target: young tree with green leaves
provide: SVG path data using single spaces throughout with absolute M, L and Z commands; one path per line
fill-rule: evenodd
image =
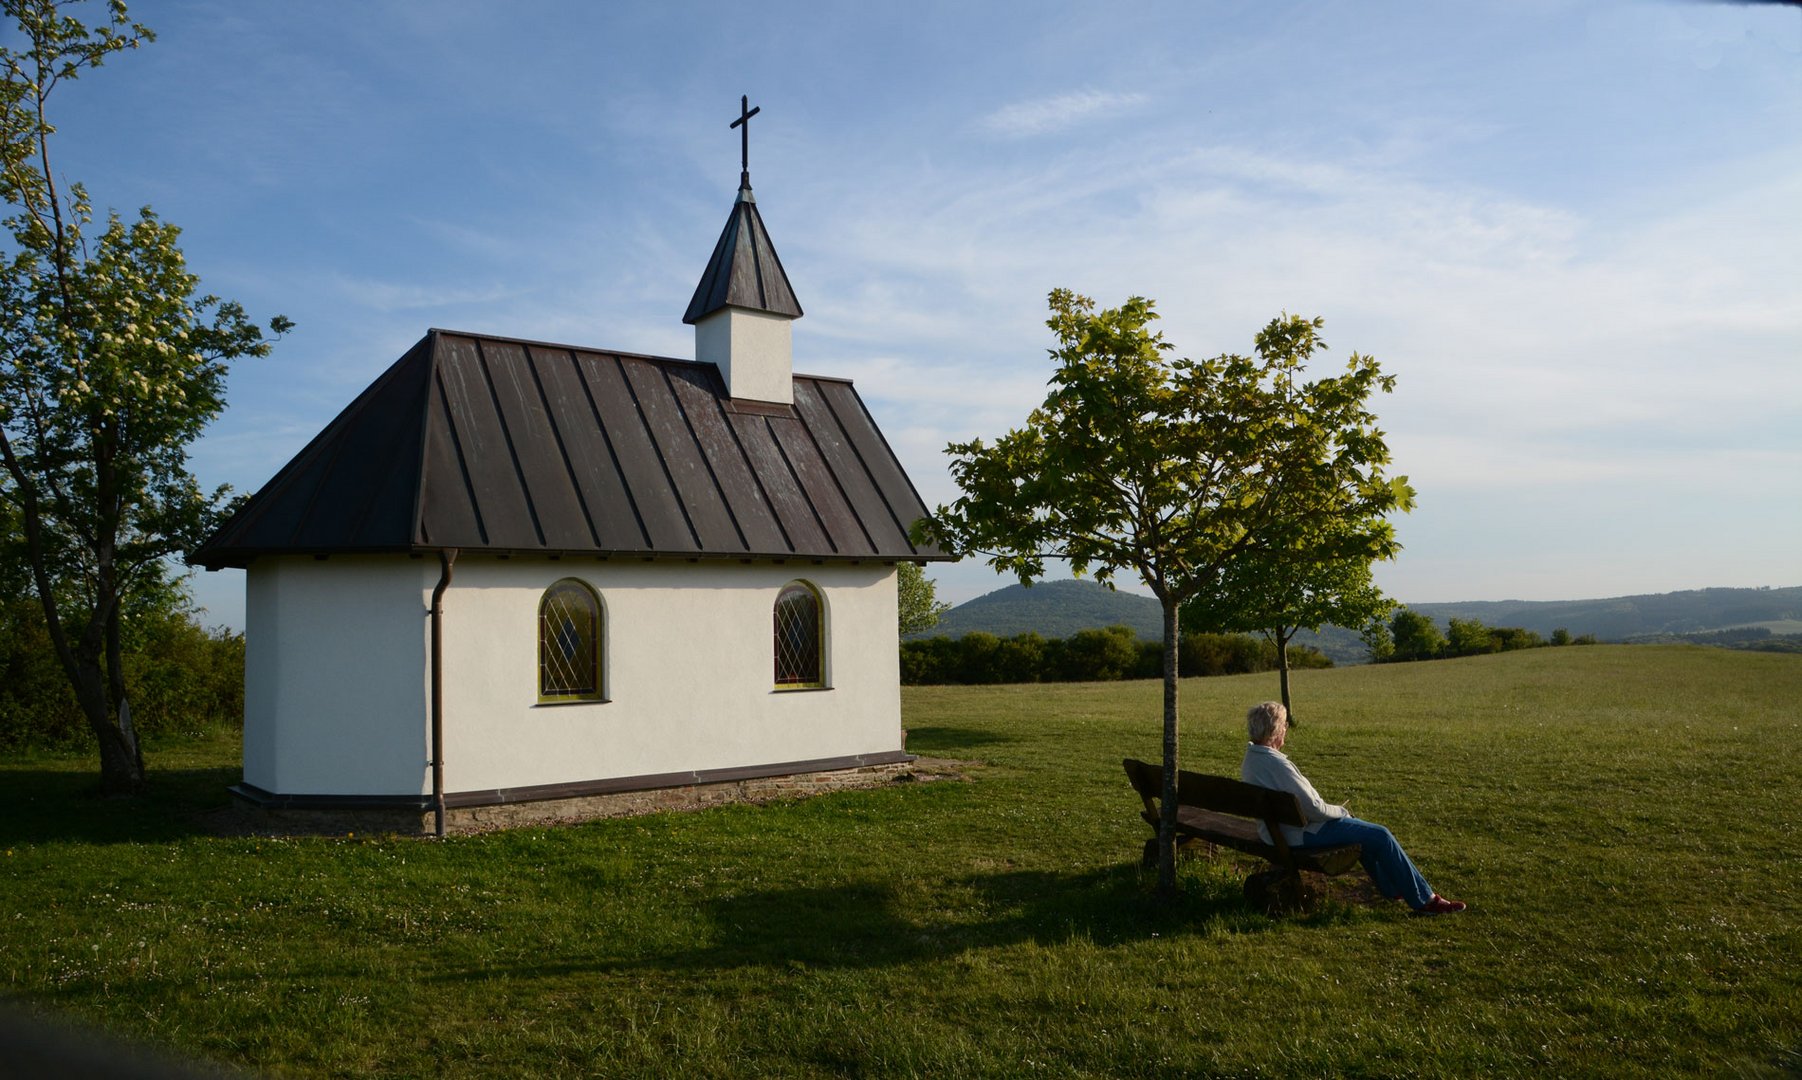
M 1175 889 L 1179 610 L 1236 558 L 1278 547 L 1323 513 L 1343 515 L 1346 525 L 1334 541 L 1341 557 L 1385 558 L 1395 550 L 1392 531 L 1367 527 L 1388 511 L 1410 506 L 1413 492 L 1403 480 L 1384 476 L 1389 454 L 1366 403 L 1370 393 L 1392 386 L 1373 360 L 1355 356 L 1343 376 L 1301 382 L 1301 365 L 1317 347 L 1319 321 L 1281 315 L 1256 335 L 1256 357 L 1229 354 L 1203 361 L 1169 358 L 1170 344 L 1148 326 L 1157 317 L 1151 300 L 1134 296 L 1119 308 L 1097 311 L 1091 299 L 1060 288 L 1051 293 L 1049 326 L 1057 340 L 1049 394 L 1023 425 L 989 444 L 980 439 L 947 447 L 962 496 L 916 527 L 919 534 L 954 552 L 985 554 L 989 564 L 1026 582 L 1044 575 L 1046 559 L 1066 559 L 1076 574 L 1092 573 L 1103 583 L 1124 572 L 1138 577 L 1159 601 L 1163 615 L 1163 818 L 1160 829 L 1159 887 L 1167 893 Z
M 1321 529 L 1338 528 L 1339 519 L 1327 518 L 1316 522 L 1285 548 L 1244 554 L 1230 562 L 1212 587 L 1202 589 L 1182 608 L 1181 627 L 1188 632 L 1261 633 L 1275 646 L 1281 698 L 1293 726 L 1296 722 L 1291 696 L 1288 645 L 1300 630 L 1318 631 L 1322 626 L 1333 625 L 1362 629 L 1381 622 L 1395 606 L 1373 583 L 1370 559 L 1312 558 Z M 1388 524 L 1380 520 L 1363 524 L 1377 536 Z
M 916 563 L 904 562 L 897 565 L 898 633 L 903 637 L 932 629 L 951 605 L 937 602 L 935 583 L 925 576 L 923 569 Z
M 198 278 L 188 271 L 177 243 L 179 230 L 145 208 L 129 221 L 110 212 L 97 236 L 89 196 L 80 184 L 65 184 L 53 168 L 47 103 L 56 86 L 155 36 L 129 19 L 123 2 L 110 0 L 105 23 L 91 29 L 72 14 L 69 0 L 4 0 L 4 13 L 20 31 L 20 45 L 0 47 L 0 195 L 11 208 L 0 266 L 0 499 L 8 506 L 4 557 L 22 565 L 44 613 L 51 645 L 100 748 L 102 790 L 125 794 L 140 789 L 145 775 L 127 697 L 121 623 L 133 600 L 169 587 L 170 558 L 199 542 L 216 523 L 226 490 L 203 493 L 187 469 L 187 447 L 221 411 L 229 360 L 266 354 L 270 344 L 237 304 L 195 294 Z M 291 325 L 279 316 L 269 326 L 277 336 Z

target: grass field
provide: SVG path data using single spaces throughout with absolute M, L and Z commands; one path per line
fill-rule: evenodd
M 135 805 L 90 799 L 91 762 L 46 757 L 0 763 L 0 993 L 184 1053 L 284 1076 L 362 1076 L 1793 1076 L 1802 1065 L 1802 658 L 1699 648 L 1602 646 L 1295 674 L 1298 726 L 1287 749 L 1326 796 L 1391 826 L 1438 889 L 1472 903 L 1467 914 L 1425 920 L 1350 896 L 1304 918 L 1273 921 L 1246 908 L 1227 858 L 1185 861 L 1178 901 L 1160 904 L 1135 862 L 1145 831 L 1117 761 L 1159 753 L 1156 683 L 908 689 L 909 749 L 974 762 L 968 782 L 915 783 L 796 802 L 429 841 L 360 836 L 278 841 L 212 836 L 204 823 L 237 773 L 229 739 L 154 747 L 155 795 Z M 1184 766 L 1236 774 L 1245 707 L 1275 689 L 1272 675 L 1185 682 Z

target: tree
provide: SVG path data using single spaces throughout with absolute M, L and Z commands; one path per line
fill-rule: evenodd
M 1117 625 L 1104 628 L 1087 628 L 1079 630 L 1065 639 L 1061 657 L 1059 677 L 1067 681 L 1112 681 L 1127 678 L 1139 663 L 1140 645 L 1137 633 L 1129 627 Z
M 177 245 L 179 230 L 144 208 L 129 222 L 110 212 L 98 236 L 88 236 L 94 213 L 81 184 L 62 185 L 52 165 L 47 101 L 55 88 L 116 53 L 155 40 L 149 29 L 129 21 L 122 1 L 109 0 L 106 24 L 91 29 L 64 12 L 67 0 L 4 0 L 4 12 L 23 32 L 23 50 L 0 46 L 0 193 L 13 211 L 3 222 L 10 241 L 0 263 L 0 493 L 16 526 L 5 538 L 43 609 L 50 644 L 100 748 L 102 790 L 125 794 L 140 789 L 145 774 L 128 704 L 122 622 L 135 598 L 170 588 L 169 558 L 197 543 L 216 521 L 226 490 L 204 494 L 187 470 L 187 447 L 221 410 L 229 360 L 266 354 L 270 345 L 238 305 L 201 295 Z M 291 325 L 279 316 L 270 325 L 277 336 Z
M 1529 629 L 1520 627 L 1495 627 L 1490 629 L 1491 638 L 1494 645 L 1493 651 L 1503 652 L 1542 647 L 1548 643 L 1539 634 Z
M 919 564 L 904 562 L 897 565 L 898 619 L 900 635 L 904 637 L 932 629 L 951 605 L 936 601 L 935 583 L 926 577 Z
M 1490 627 L 1475 619 L 1449 618 L 1446 636 L 1445 654 L 1452 657 L 1472 656 L 1501 651 L 1501 644 Z
M 1177 771 L 1179 609 L 1235 558 L 1283 542 L 1324 507 L 1335 507 L 1356 524 L 1410 504 L 1413 493 L 1403 480 L 1383 477 L 1389 453 L 1364 402 L 1372 391 L 1392 386 L 1373 360 L 1354 356 L 1345 375 L 1306 383 L 1299 381 L 1301 366 L 1318 344 L 1319 321 L 1281 315 L 1256 335 L 1257 358 L 1229 354 L 1201 362 L 1166 357 L 1172 347 L 1148 326 L 1157 317 L 1151 300 L 1134 296 L 1119 308 L 1097 311 L 1092 300 L 1061 288 L 1050 293 L 1055 368 L 1047 397 L 1025 422 L 990 445 L 980 439 L 947 447 L 961 496 L 915 529 L 956 553 L 984 553 L 990 565 L 1028 582 L 1044 575 L 1046 559 L 1064 558 L 1078 575 L 1090 573 L 1105 583 L 1121 572 L 1139 577 L 1162 607 L 1164 799 L 1159 841 L 1159 890 L 1173 892 Z M 1395 549 L 1392 534 L 1347 528 L 1339 538 L 1342 556 L 1384 557 Z
M 1328 517 L 1305 523 L 1306 530 L 1287 547 L 1249 553 L 1229 562 L 1212 588 L 1203 589 L 1182 608 L 1182 623 L 1184 631 L 1261 632 L 1275 648 L 1281 699 L 1293 725 L 1288 644 L 1300 630 L 1318 631 L 1324 624 L 1363 628 L 1387 615 L 1396 606 L 1373 584 L 1370 559 L 1317 558 L 1313 554 L 1327 533 L 1348 525 L 1342 517 Z M 1352 524 L 1378 536 L 1391 528 L 1381 519 Z
M 1445 652 L 1447 644 L 1441 631 L 1430 617 L 1403 607 L 1396 611 L 1390 621 L 1391 650 L 1390 659 L 1397 661 L 1427 660 L 1437 658 Z
M 1394 660 L 1394 642 L 1388 622 L 1382 618 L 1375 618 L 1360 629 L 1360 637 L 1366 647 L 1368 658 L 1371 663 L 1385 663 Z

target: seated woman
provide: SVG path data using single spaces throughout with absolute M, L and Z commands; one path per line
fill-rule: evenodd
M 1466 903 L 1447 899 L 1434 892 L 1386 827 L 1352 817 L 1345 807 L 1327 803 L 1282 752 L 1288 728 L 1286 708 L 1279 702 L 1267 701 L 1250 709 L 1247 718 L 1250 741 L 1241 768 L 1242 779 L 1249 783 L 1296 795 L 1308 824 L 1303 828 L 1281 825 L 1286 841 L 1293 847 L 1323 846 L 1353 843 L 1362 845 L 1361 864 L 1384 895 L 1405 901 L 1416 913 L 1432 915 L 1464 911 Z M 1266 843 L 1274 843 L 1261 823 L 1259 829 Z

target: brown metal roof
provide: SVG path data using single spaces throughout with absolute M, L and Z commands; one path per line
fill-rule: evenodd
M 736 202 L 682 320 L 691 325 L 717 310 L 730 306 L 799 318 L 803 313 L 759 214 L 747 177 L 742 181 Z
M 210 569 L 245 566 L 259 554 L 417 552 L 448 548 L 516 553 L 861 560 L 945 559 L 935 547 L 911 544 L 907 531 L 927 510 L 849 381 L 796 375 L 793 406 L 732 400 L 713 365 L 433 329 L 369 387 L 188 559 Z

